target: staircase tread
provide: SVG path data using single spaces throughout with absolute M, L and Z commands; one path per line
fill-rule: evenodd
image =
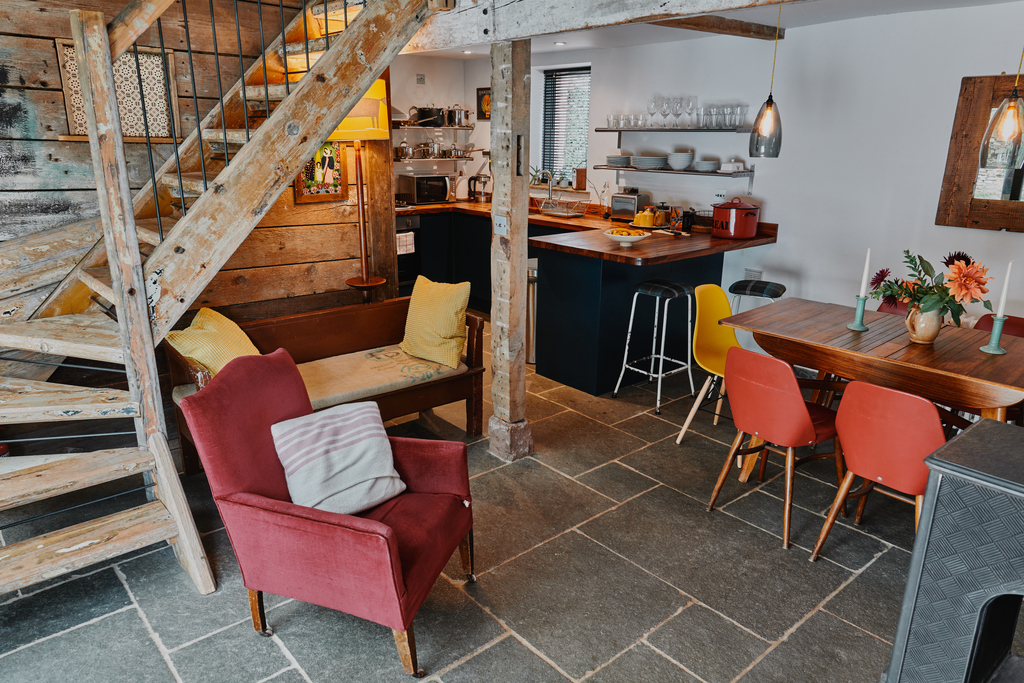
M 289 88 L 287 90 L 284 83 L 265 85 L 261 84 L 257 85 L 247 85 L 245 88 L 245 97 L 247 101 L 265 100 L 267 96 L 272 101 L 280 101 L 285 99 L 289 94 L 289 90 L 293 90 L 299 84 L 295 83 L 288 84 Z
M 202 172 L 184 172 L 180 174 L 180 188 L 179 185 L 179 177 L 177 173 L 168 173 L 160 177 L 160 183 L 167 188 L 172 197 L 180 197 L 183 189 L 186 197 L 195 197 L 200 196 L 205 191 L 204 184 L 204 176 Z M 218 174 L 216 173 L 207 173 L 205 177 L 207 187 L 212 184 Z
M 177 535 L 177 524 L 161 502 L 156 501 L 144 505 L 28 539 L 0 548 L 0 593 L 8 592 L 82 568 L 173 537 Z
M 162 216 L 159 225 L 156 218 L 136 219 L 136 230 L 138 235 L 139 241 L 154 246 L 158 246 L 161 241 L 160 234 L 161 227 L 165 237 L 177 222 L 177 219 L 167 216 Z
M 51 421 L 135 417 L 140 415 L 138 404 L 132 400 L 129 392 L 117 389 L 83 387 L 24 379 L 0 377 L 0 424 L 10 424 Z
M 24 321 L 0 323 L 0 346 L 38 352 L 119 363 L 123 363 L 123 352 L 118 324 L 102 314 L 80 313 Z
M 152 470 L 154 461 L 153 455 L 146 450 L 134 447 L 80 453 L 27 456 L 8 456 L 0 459 L 0 510 L 4 510 Z
M 210 129 L 203 129 L 204 142 L 215 144 L 219 143 L 223 145 L 225 137 L 225 132 L 229 144 L 241 145 L 247 143 L 246 131 L 244 128 L 238 129 L 226 129 L 212 128 Z M 250 138 L 254 134 L 254 130 L 250 128 L 248 132 Z

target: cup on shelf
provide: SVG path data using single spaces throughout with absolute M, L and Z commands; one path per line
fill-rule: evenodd
M 617 115 L 617 128 L 627 128 L 629 124 L 629 116 L 624 114 Z
M 608 114 L 606 118 L 607 118 L 607 128 L 616 128 L 617 118 L 614 114 Z

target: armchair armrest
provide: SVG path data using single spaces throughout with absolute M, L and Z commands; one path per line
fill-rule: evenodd
M 399 605 L 406 592 L 395 533 L 388 526 L 377 521 L 319 510 L 246 492 L 236 492 L 216 499 L 241 569 L 245 587 L 288 596 L 369 619 L 401 630 L 405 628 Z
M 395 468 L 411 493 L 443 493 L 455 495 L 470 501 L 470 496 L 466 445 L 460 442 L 441 441 L 394 437 L 388 437 L 391 444 Z
M 483 338 L 484 320 L 480 317 L 471 313 L 466 313 L 466 321 L 468 329 L 467 333 L 466 360 L 467 367 L 472 368 L 483 367 Z

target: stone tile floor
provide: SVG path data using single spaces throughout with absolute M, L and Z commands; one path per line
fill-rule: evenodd
M 791 549 L 781 548 L 781 467 L 773 461 L 763 484 L 729 481 L 713 514 L 704 508 L 734 432 L 727 418 L 714 427 L 709 413 L 699 413 L 692 432 L 678 447 L 673 439 L 692 402 L 687 381 L 678 375 L 667 382 L 666 395 L 675 397 L 655 416 L 653 385 L 633 385 L 614 398 L 589 396 L 533 374 L 528 407 L 537 455 L 509 464 L 489 454 L 487 438 L 466 439 L 461 403 L 389 425 L 391 434 L 468 440 L 474 505 L 478 584 L 465 584 L 454 557 L 415 620 L 419 660 L 430 681 L 457 683 L 476 681 L 701 681 L 874 682 L 887 664 L 913 543 L 913 509 L 883 496 L 872 496 L 861 529 L 841 519 L 817 564 L 808 562 L 809 552 L 835 491 L 834 469 L 828 461 L 813 464 L 797 474 Z M 220 585 L 214 595 L 199 596 L 166 545 L 148 548 L 117 560 L 0 597 L 0 681 L 196 682 L 406 681 L 388 628 L 301 602 L 268 595 L 268 618 L 276 634 L 268 640 L 252 632 L 245 592 L 234 557 L 201 474 L 184 482 Z

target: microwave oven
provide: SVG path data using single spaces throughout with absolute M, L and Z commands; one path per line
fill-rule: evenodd
M 409 205 L 417 205 L 450 202 L 455 201 L 455 177 L 443 174 L 427 174 L 399 174 L 398 178 L 396 196 L 399 201 L 403 201 Z
M 637 193 L 635 194 L 614 194 L 611 196 L 610 217 L 612 221 L 633 222 L 636 213 L 643 211 L 645 207 L 652 204 L 650 193 Z

